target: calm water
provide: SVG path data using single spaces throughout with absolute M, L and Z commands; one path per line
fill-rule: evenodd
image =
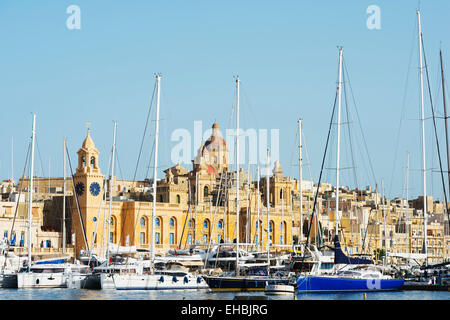
M 0 289 L 0 300 L 185 300 L 220 300 L 249 299 L 291 300 L 363 300 L 364 295 L 360 292 L 356 293 L 300 293 L 293 296 L 267 296 L 262 292 L 242 293 L 244 292 L 217 292 L 211 293 L 192 291 L 147 291 L 143 290 L 129 291 L 103 290 L 71 289 Z M 450 300 L 450 292 L 424 291 L 392 291 L 390 292 L 366 292 L 366 300 Z

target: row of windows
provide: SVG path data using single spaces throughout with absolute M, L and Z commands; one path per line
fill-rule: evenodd
M 16 232 L 13 231 L 11 234 L 11 239 L 8 238 L 8 231 L 4 231 L 4 235 L 3 236 L 6 241 L 10 241 L 10 245 L 14 246 L 15 245 L 24 246 L 25 240 L 25 232 L 21 232 L 20 236 L 20 240 L 18 244 L 16 238 Z
M 161 225 L 161 219 L 160 217 L 156 217 L 155 220 L 155 227 L 160 227 Z M 176 220 L 174 219 L 176 218 L 170 218 L 169 222 L 169 226 L 171 227 L 175 227 Z M 143 217 L 141 217 L 140 221 L 140 225 L 145 227 L 147 219 Z
M 176 239 L 175 234 L 171 232 L 170 234 L 169 232 L 169 243 L 170 245 L 174 245 L 176 241 Z M 160 232 L 155 232 L 155 243 L 156 245 L 161 244 L 161 236 Z M 145 232 L 141 232 L 140 235 L 140 244 L 146 244 L 146 236 Z

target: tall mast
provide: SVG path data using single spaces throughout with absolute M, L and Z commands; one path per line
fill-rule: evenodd
M 338 99 L 337 122 L 337 150 L 336 163 L 337 161 L 336 170 L 336 193 L 335 216 L 335 235 L 338 236 L 339 206 L 339 181 L 340 159 L 340 145 L 341 123 L 341 97 L 342 75 L 342 56 L 343 50 L 341 46 L 339 49 L 339 69 L 338 92 Z
M 407 156 L 406 175 L 406 195 L 405 208 L 409 208 L 408 198 L 409 198 L 408 192 L 409 184 L 409 166 L 410 158 L 410 154 L 408 151 Z M 411 253 L 410 242 L 410 231 L 408 231 L 408 253 Z M 409 218 L 413 218 L 409 215 L 408 216 Z
M 444 76 L 443 65 L 442 52 L 440 49 L 440 64 L 441 70 L 442 90 L 443 97 L 444 117 L 445 121 L 446 141 L 447 161 L 447 169 L 448 175 L 449 191 L 450 189 L 450 160 L 448 130 L 447 116 L 446 103 L 445 79 Z M 448 207 L 447 206 L 446 211 L 448 211 Z
M 270 223 L 269 219 L 270 207 L 270 201 L 269 203 L 270 193 L 269 195 L 270 190 L 269 183 L 270 183 L 269 179 L 270 161 L 270 156 L 269 149 L 267 149 L 267 155 L 266 176 L 266 196 L 267 216 L 267 244 L 266 242 L 267 250 L 267 259 L 268 267 L 270 267 Z
M 384 246 L 385 254 L 383 264 L 384 265 L 386 264 L 387 248 L 387 240 L 386 223 L 385 204 L 384 185 L 384 181 L 382 178 L 381 182 L 382 194 L 382 206 L 383 204 L 382 210 L 383 216 L 384 234 Z
M 15 181 L 14 180 L 14 146 L 13 148 L 14 144 L 14 140 L 12 135 L 11 140 L 11 182 Z
M 153 195 L 152 218 L 152 224 L 151 247 L 151 266 L 152 274 L 154 271 L 153 265 L 155 256 L 155 245 L 154 241 L 155 233 L 155 226 L 156 204 L 156 199 L 157 191 L 156 193 L 157 181 L 157 171 L 158 149 L 159 125 L 159 119 L 160 97 L 160 87 L 161 75 L 157 73 L 156 77 L 157 89 L 156 112 L 155 138 L 155 145 L 154 162 L 153 185 Z
M 425 145 L 425 123 L 424 108 L 423 85 L 423 80 L 422 49 L 422 32 L 421 27 L 420 10 L 417 11 L 418 20 L 419 56 L 420 85 L 421 114 L 422 132 L 422 159 L 423 181 L 423 209 L 424 231 L 424 237 L 423 250 L 426 256 L 425 260 L 425 264 L 428 265 L 427 248 L 427 201 L 426 178 L 426 168 Z
M 35 130 L 36 116 L 34 113 L 33 115 L 32 139 L 31 161 L 30 174 L 30 183 L 28 205 L 28 266 L 30 269 L 32 260 L 31 254 L 32 238 L 32 206 L 33 186 L 34 164 L 34 158 L 35 136 Z
M 239 275 L 239 232 L 239 213 L 240 209 L 239 202 L 239 97 L 240 81 L 237 75 L 236 82 L 236 95 L 237 99 L 236 104 L 236 275 Z
M 66 216 L 65 208 L 66 194 L 66 140 L 64 137 L 64 144 L 63 142 L 64 147 L 63 158 L 63 212 L 62 239 L 62 253 L 65 254 L 66 246 L 66 228 L 65 224 Z
M 111 223 L 112 205 L 113 184 L 115 156 L 116 140 L 116 129 L 117 125 L 115 121 L 114 120 L 113 141 L 112 151 L 111 166 L 111 175 L 109 181 L 109 207 L 108 228 L 107 241 L 106 258 L 109 266 L 109 254 L 110 232 Z
M 409 170 L 410 154 L 411 153 L 407 152 L 407 156 L 406 173 L 406 202 L 405 204 L 407 209 L 409 207 L 408 203 L 409 195 Z
M 195 216 L 193 228 L 193 245 L 197 244 L 196 243 L 197 227 L 197 213 L 199 197 L 198 178 L 198 172 L 196 172 L 195 181 Z
M 257 250 L 260 251 L 261 237 L 261 230 L 260 211 L 260 168 L 258 164 L 257 169 L 257 213 L 257 221 L 258 228 L 257 232 L 258 236 Z
M 302 119 L 298 119 L 298 124 L 299 146 L 299 198 L 300 196 L 299 210 L 300 218 L 299 237 L 298 241 L 299 243 L 303 241 L 303 215 L 302 211 L 303 207 L 303 192 L 302 181 L 303 177 L 302 168 Z

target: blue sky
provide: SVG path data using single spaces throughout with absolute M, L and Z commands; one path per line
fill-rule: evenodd
M 17 1 L 5 0 L 0 2 L 0 102 L 3 120 L 0 129 L 0 179 L 11 177 L 11 139 L 14 138 L 14 178 L 21 175 L 31 132 L 32 112 L 37 113 L 37 141 L 36 168 L 38 176 L 62 176 L 62 140 L 67 138 L 72 164 L 76 164 L 76 153 L 86 134 L 86 122 L 91 122 L 91 134 L 100 152 L 100 164 L 103 174 L 107 172 L 112 140 L 113 120 L 117 121 L 118 178 L 132 179 L 157 72 L 162 73 L 160 157 L 161 171 L 172 165 L 169 152 L 176 143 L 169 138 L 177 127 L 193 131 L 194 121 L 201 120 L 205 131 L 215 121 L 227 129 L 234 95 L 234 76 L 238 74 L 242 82 L 241 111 L 241 127 L 280 130 L 280 159 L 285 175 L 298 177 L 297 156 L 297 119 L 302 117 L 310 168 L 304 167 L 304 179 L 318 178 L 334 98 L 337 75 L 338 45 L 343 46 L 345 62 L 377 184 L 383 179 L 386 193 L 391 197 L 402 195 L 407 152 L 410 151 L 409 197 L 421 194 L 420 131 L 418 95 L 416 10 L 419 1 L 320 1 L 220 1 L 61 1 Z M 425 45 L 434 102 L 439 114 L 443 114 L 439 83 L 439 48 L 443 49 L 445 70 L 450 70 L 449 18 L 450 1 L 422 0 L 420 4 Z M 443 198 L 431 121 L 427 120 L 427 141 L 428 193 Z M 81 8 L 81 30 L 70 30 L 66 27 L 67 7 L 73 4 Z M 365 11 L 372 4 L 381 8 L 381 30 L 369 30 L 365 24 L 369 16 Z M 376 184 L 367 161 L 357 163 L 359 187 Z M 146 142 L 138 178 L 143 178 L 151 151 L 151 135 Z M 358 124 L 354 115 L 350 127 L 354 132 L 354 147 L 364 151 Z M 353 186 L 352 169 L 342 171 L 343 184 Z M 438 120 L 440 142 L 444 142 L 443 121 Z M 328 169 L 324 179 L 334 184 L 334 172 Z M 352 167 L 349 158 L 343 157 L 342 167 Z M 431 115 L 427 94 L 426 115 Z M 330 157 L 328 168 L 336 167 Z

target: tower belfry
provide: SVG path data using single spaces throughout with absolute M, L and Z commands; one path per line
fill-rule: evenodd
M 91 173 L 100 174 L 100 170 L 98 164 L 98 158 L 99 152 L 96 148 L 94 143 L 90 135 L 90 130 L 88 126 L 87 135 L 81 147 L 77 153 L 78 155 L 78 166 L 76 172 L 79 173 Z
M 74 228 L 76 235 L 76 254 L 78 255 L 81 250 L 86 249 L 86 245 L 83 240 L 84 236 L 82 232 L 85 231 L 89 247 L 93 244 L 95 249 L 99 244 L 96 239 L 100 240 L 103 238 L 102 228 L 96 231 L 97 237 L 93 240 L 95 223 L 92 223 L 100 218 L 98 214 L 102 199 L 104 177 L 100 170 L 98 162 L 99 153 L 90 134 L 90 130 L 88 125 L 87 135 L 81 147 L 78 151 L 78 166 L 74 175 L 74 189 L 77 197 L 82 218 L 85 228 L 81 226 L 76 207 L 71 211 L 78 216 L 73 217 Z

